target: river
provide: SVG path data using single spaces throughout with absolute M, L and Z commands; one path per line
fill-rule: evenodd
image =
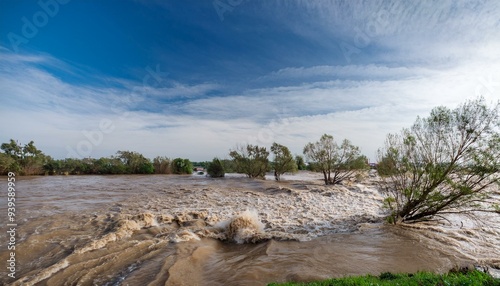
M 8 277 L 9 271 L 7 267 L 0 268 L 0 284 L 25 285 L 265 285 L 270 282 L 305 281 L 350 275 L 387 272 L 415 272 L 421 270 L 444 272 L 456 265 L 470 263 L 500 267 L 500 221 L 497 216 L 484 217 L 481 221 L 455 217 L 444 223 L 407 226 L 392 226 L 384 224 L 383 219 L 386 214 L 382 207 L 384 194 L 379 192 L 374 179 L 342 186 L 323 186 L 319 177 L 314 174 L 285 177 L 286 181 L 253 180 L 233 175 L 223 179 L 212 179 L 201 176 L 177 176 L 173 175 L 16 177 L 15 279 Z M 8 259 L 13 251 L 8 250 L 9 237 L 7 221 L 2 218 L 0 238 L 0 260 L 8 266 Z M 7 195 L 0 197 L 0 214 L 7 219 Z M 7 193 L 7 178 L 0 179 L 2 195 Z

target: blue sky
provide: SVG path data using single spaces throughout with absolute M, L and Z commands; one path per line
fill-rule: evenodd
M 25 143 L 34 140 L 37 147 L 56 158 L 109 156 L 120 150 L 138 151 L 151 158 L 156 156 L 185 157 L 195 160 L 209 160 L 215 156 L 226 158 L 230 148 L 247 143 L 270 146 L 274 141 L 289 146 L 293 153 L 301 154 L 304 144 L 318 140 L 323 133 L 331 134 L 339 141 L 348 138 L 373 160 L 386 135 L 411 125 L 417 116 L 425 116 L 436 105 L 453 107 L 467 99 L 482 95 L 489 101 L 500 99 L 500 4 L 496 1 L 260 1 L 256 0 L 162 1 L 89 1 L 67 0 L 15 1 L 1 0 L 0 5 L 0 105 L 0 142 L 7 142 L 11 137 Z

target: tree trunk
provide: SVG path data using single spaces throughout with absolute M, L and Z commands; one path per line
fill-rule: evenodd
M 327 176 L 327 172 L 325 171 L 323 171 L 324 178 L 325 184 L 326 185 L 330 184 L 329 183 L 328 179 L 329 179 Z

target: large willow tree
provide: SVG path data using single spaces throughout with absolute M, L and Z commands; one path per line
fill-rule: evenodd
M 427 118 L 418 118 L 411 128 L 402 130 L 399 134 L 389 134 L 383 149 L 379 150 L 379 174 L 386 179 L 387 187 L 391 195 L 385 202 L 392 211 L 390 222 L 409 222 L 430 219 L 438 215 L 453 213 L 469 213 L 479 211 L 499 212 L 498 202 L 491 195 L 492 186 L 499 184 L 500 164 L 500 125 L 499 116 L 500 102 L 489 107 L 482 98 L 467 102 L 452 110 L 445 107 L 435 107 Z

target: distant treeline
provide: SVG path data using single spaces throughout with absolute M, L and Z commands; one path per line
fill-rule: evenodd
M 75 158 L 59 159 L 54 159 L 50 156 L 46 155 L 34 145 L 33 141 L 23 145 L 11 138 L 10 142 L 1 144 L 0 161 L 0 175 L 5 175 L 9 172 L 14 172 L 19 175 L 93 175 L 116 174 L 192 174 L 196 167 L 200 167 L 209 172 L 213 170 L 212 176 L 217 177 L 224 176 L 224 173 L 240 172 L 236 161 L 232 159 L 215 159 L 210 162 L 191 162 L 189 159 L 179 158 L 172 159 L 165 156 L 158 156 L 152 160 L 137 152 L 129 151 L 119 151 L 113 156 L 108 157 L 79 159 Z M 296 156 L 299 171 L 306 169 L 306 165 L 302 156 Z M 266 170 L 272 169 L 271 162 L 265 162 L 270 165 Z
M 8 143 L 4 143 L 0 146 L 4 153 L 0 153 L 0 174 L 4 175 L 10 172 L 15 172 L 20 175 L 72 175 L 95 174 L 191 174 L 194 166 L 206 167 L 209 162 L 192 162 L 188 159 L 179 158 L 173 159 L 166 157 L 159 156 L 151 160 L 137 152 L 127 151 L 118 151 L 114 156 L 98 158 L 87 158 L 79 159 L 71 158 L 58 160 L 46 155 L 40 150 L 36 148 L 33 141 L 23 145 L 12 139 Z M 227 164 L 229 168 L 231 164 Z

